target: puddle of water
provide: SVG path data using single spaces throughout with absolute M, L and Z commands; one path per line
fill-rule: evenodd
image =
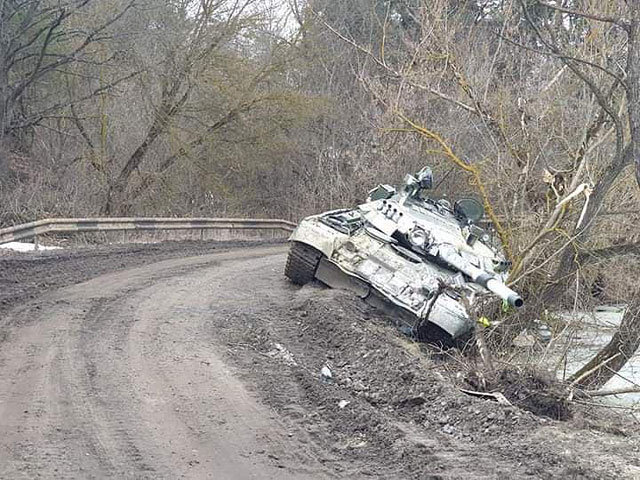
M 563 312 L 555 314 L 572 326 L 555 342 L 557 347 L 569 345 L 566 362 L 559 374 L 560 378 L 567 377 L 576 372 L 600 351 L 610 340 L 622 321 L 627 307 L 623 305 L 597 307 L 594 312 Z M 614 377 L 604 386 L 603 390 L 635 387 L 635 383 L 640 385 L 640 354 L 636 353 Z M 603 397 L 603 400 L 613 403 L 627 405 L 640 403 L 640 393 L 633 393 L 614 396 Z M 559 360 L 561 353 L 557 352 L 554 356 Z

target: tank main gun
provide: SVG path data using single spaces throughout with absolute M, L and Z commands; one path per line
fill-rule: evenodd
M 461 272 L 470 278 L 472 282 L 476 283 L 490 291 L 514 307 L 519 308 L 525 304 L 519 294 L 505 285 L 498 277 L 484 270 L 473 265 L 460 255 L 457 250 L 453 245 L 445 244 L 441 244 L 436 247 L 436 251 L 434 256 L 452 268 Z

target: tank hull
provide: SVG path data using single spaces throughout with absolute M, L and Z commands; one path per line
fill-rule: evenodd
M 374 306 L 390 314 L 402 330 L 424 340 L 446 342 L 463 337 L 472 330 L 473 324 L 462 306 L 457 300 L 443 294 L 431 305 L 430 290 L 424 288 L 424 284 L 434 284 L 433 280 L 443 274 L 441 267 L 408 258 L 398 253 L 390 243 L 369 233 L 364 229 L 353 235 L 337 232 L 319 221 L 320 215 L 304 219 L 290 237 L 290 241 L 309 245 L 322 253 L 314 277 L 330 287 L 350 290 Z M 424 317 L 429 309 L 429 318 Z

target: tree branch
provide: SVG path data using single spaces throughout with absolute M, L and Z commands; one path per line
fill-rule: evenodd
M 611 119 L 615 126 L 616 144 L 616 152 L 611 167 L 607 172 L 606 176 L 610 178 L 614 171 L 620 171 L 626 160 L 626 156 L 624 142 L 624 130 L 621 118 L 614 110 L 602 91 L 588 74 L 580 69 L 570 60 L 563 57 L 558 46 L 549 42 L 544 36 L 529 14 L 527 6 L 524 0 L 519 0 L 526 20 L 542 43 L 552 52 L 561 55 L 560 57 L 563 62 L 575 75 L 587 85 L 595 97 L 598 103 Z M 591 208 L 598 208 L 603 197 L 611 184 L 601 181 L 596 187 L 596 189 Z
M 611 246 L 587 251 L 579 254 L 578 258 L 578 262 L 582 263 L 586 261 L 591 261 L 593 262 L 630 254 L 640 255 L 640 241 L 638 242 Z
M 548 3 L 542 0 L 537 0 L 538 4 L 547 8 L 562 12 L 567 14 L 589 19 L 602 22 L 615 24 L 625 29 L 629 29 L 629 22 L 621 18 L 617 17 L 603 15 L 593 14 L 582 11 Z
M 55 33 L 61 26 L 65 20 L 71 16 L 72 12 L 87 5 L 92 0 L 81 0 L 78 4 L 66 10 L 62 7 L 55 7 L 58 15 L 50 21 L 44 29 L 39 31 L 29 44 L 31 44 L 42 35 L 43 31 L 47 32 L 42 44 L 37 53 L 33 54 L 36 59 L 33 69 L 28 73 L 24 79 L 15 85 L 7 103 L 12 104 L 17 103 L 29 86 L 39 79 L 62 66 L 78 60 L 77 56 L 81 53 L 92 43 L 98 40 L 97 35 L 112 25 L 125 15 L 127 11 L 134 6 L 137 0 L 131 0 L 116 14 L 88 34 L 82 43 L 68 54 L 59 57 L 43 66 L 44 59 L 48 57 L 48 51 L 54 41 Z M 43 112 L 39 112 L 35 121 L 29 121 L 25 123 L 32 125 L 41 121 Z M 20 128 L 14 124 L 9 124 L 5 131 L 11 131 Z
M 34 126 L 46 118 L 48 113 L 57 111 L 85 101 L 100 94 L 108 91 L 114 88 L 118 85 L 128 80 L 137 76 L 143 72 L 141 71 L 137 71 L 120 78 L 108 84 L 94 90 L 88 94 L 78 98 L 65 102 L 58 103 L 46 108 L 35 115 L 18 124 L 11 125 L 7 130 L 9 132 Z
M 437 90 L 415 82 L 410 79 L 405 75 L 390 67 L 387 63 L 380 59 L 371 51 L 366 49 L 351 39 L 350 39 L 338 31 L 329 24 L 323 20 L 320 22 L 331 32 L 339 38 L 366 55 L 378 65 L 396 77 L 401 78 L 408 84 L 420 90 L 426 91 L 434 95 L 459 107 L 468 112 L 476 114 L 481 114 L 478 110 L 472 106 L 458 100 Z
M 549 56 L 563 60 L 575 61 L 575 62 L 584 64 L 602 71 L 616 80 L 626 89 L 627 88 L 623 78 L 606 68 L 590 61 L 552 51 L 543 51 L 523 44 L 517 41 L 507 37 L 498 32 L 495 33 L 507 42 L 519 48 L 535 53 L 546 56 Z

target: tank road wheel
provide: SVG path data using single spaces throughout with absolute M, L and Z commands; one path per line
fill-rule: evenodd
M 294 283 L 300 285 L 304 285 L 310 282 L 314 279 L 316 270 L 320 260 L 323 255 L 320 251 L 306 244 L 298 242 L 293 242 L 290 248 L 285 268 L 285 275 Z

